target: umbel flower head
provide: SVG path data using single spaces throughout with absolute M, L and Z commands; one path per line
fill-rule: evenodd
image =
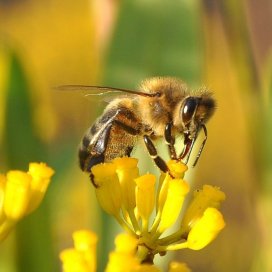
M 96 253 L 97 237 L 95 233 L 85 230 L 80 230 L 73 233 L 74 247 L 63 250 L 60 254 L 60 258 L 62 263 L 62 272 L 95 272 L 97 267 L 96 262 Z M 115 250 L 109 253 L 109 260 L 105 270 L 105 272 L 160 272 L 161 270 L 157 267 L 155 265 L 146 263 L 142 264 L 141 263 L 137 255 L 138 240 L 136 237 L 126 233 L 121 233 L 115 239 Z M 190 270 L 185 263 L 173 262 L 169 266 L 169 272 L 190 272 Z
M 2 241 L 8 234 L 14 225 L 22 218 L 26 215 L 34 211 L 40 204 L 43 198 L 49 184 L 52 176 L 54 173 L 53 169 L 49 167 L 44 163 L 30 163 L 28 172 L 25 172 L 17 170 L 11 170 L 6 175 L 0 174 L 0 241 Z
M 137 159 L 131 158 L 118 158 L 109 163 L 105 163 L 94 166 L 92 170 L 94 177 L 96 196 L 102 208 L 109 214 L 116 218 L 119 223 L 136 241 L 136 256 L 139 263 L 153 263 L 153 259 L 156 254 L 164 255 L 167 251 L 188 248 L 194 250 L 200 250 L 206 246 L 215 239 L 219 232 L 224 228 L 225 224 L 222 214 L 219 210 L 220 204 L 225 198 L 225 194 L 216 187 L 204 185 L 202 189 L 195 192 L 193 197 L 185 210 L 183 206 L 184 201 L 190 190 L 189 185 L 183 178 L 188 166 L 180 162 L 170 161 L 168 164 L 171 174 L 166 173 L 162 173 L 157 183 L 156 176 L 149 174 L 139 176 L 139 171 L 137 167 Z M 171 230 L 174 224 L 179 226 L 170 234 L 165 234 L 171 227 Z M 182 209 L 183 215 L 181 222 L 177 222 Z

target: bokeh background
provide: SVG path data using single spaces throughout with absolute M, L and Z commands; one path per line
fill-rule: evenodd
M 225 229 L 211 245 L 200 251 L 184 250 L 168 256 L 186 262 L 195 271 L 238 271 L 272 271 L 272 197 L 272 142 L 272 50 L 272 1 L 192 0 L 164 1 L 160 0 L 75 0 L 0 0 L 0 166 L 1 172 L 16 168 L 26 170 L 29 161 L 45 161 L 57 171 L 39 210 L 21 221 L 10 235 L 0 246 L 0 271 L 9 272 L 25 271 L 34 272 L 60 271 L 58 255 L 61 250 L 72 245 L 71 234 L 74 230 L 86 228 L 96 231 L 99 236 L 99 271 L 103 271 L 109 250 L 113 248 L 113 237 L 118 232 L 117 223 L 103 213 L 97 205 L 93 189 L 86 175 L 78 169 L 77 148 L 83 134 L 103 108 L 103 104 L 95 103 L 77 92 L 58 92 L 52 87 L 62 84 L 81 84 L 104 85 L 128 88 L 135 88 L 141 80 L 151 76 L 174 76 L 182 78 L 193 88 L 205 85 L 213 91 L 218 105 L 216 113 L 208 125 L 208 141 L 197 167 L 189 174 L 195 188 L 207 183 L 219 186 L 228 196 L 222 208 L 227 224 Z M 164 257 L 161 261 L 162 267 L 166 267 L 168 261 Z

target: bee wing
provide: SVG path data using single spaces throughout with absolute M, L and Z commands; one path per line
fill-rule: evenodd
M 61 91 L 78 91 L 86 94 L 84 95 L 87 96 L 101 96 L 111 94 L 128 94 L 144 96 L 149 97 L 153 97 L 158 96 L 161 94 L 159 93 L 150 93 L 142 92 L 138 90 L 134 90 L 119 88 L 110 87 L 102 86 L 81 85 L 80 85 L 61 85 L 54 88 Z

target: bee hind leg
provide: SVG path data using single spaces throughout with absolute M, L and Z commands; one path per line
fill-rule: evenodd
M 105 128 L 103 132 L 97 141 L 94 145 L 92 149 L 92 152 L 88 151 L 88 157 L 84 159 L 84 163 L 83 170 L 90 173 L 90 179 L 95 188 L 98 188 L 98 186 L 95 182 L 95 178 L 92 172 L 92 167 L 105 161 L 105 154 L 106 148 L 108 144 L 110 131 L 113 123 L 109 123 Z M 79 153 L 79 158 L 81 156 L 82 150 L 80 150 Z M 82 163 L 82 159 L 80 163 Z
M 83 161 L 84 163 L 83 170 L 89 172 L 90 174 L 90 179 L 95 188 L 96 188 L 100 187 L 95 183 L 95 178 L 91 170 L 93 166 L 101 163 L 105 162 L 105 154 L 109 141 L 110 132 L 113 125 L 121 127 L 124 130 L 128 133 L 132 135 L 138 135 L 139 131 L 136 129 L 118 120 L 116 120 L 112 118 L 112 119 L 104 129 L 96 143 L 94 145 L 92 149 L 94 151 L 92 155 L 86 158 L 89 154 L 89 152 L 85 152 L 85 153 L 80 150 L 79 157 L 81 156 L 84 158 L 80 158 L 81 163 Z M 131 153 L 133 149 L 133 146 L 127 146 L 125 153 L 126 156 L 130 156 Z M 115 116 L 114 115 L 115 119 L 117 115 L 121 113 L 122 112 L 117 112 Z

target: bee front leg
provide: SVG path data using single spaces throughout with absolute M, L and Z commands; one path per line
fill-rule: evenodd
M 167 165 L 163 159 L 159 156 L 158 155 L 156 148 L 153 143 L 149 136 L 145 135 L 144 136 L 144 141 L 148 151 L 151 157 L 154 161 L 155 163 L 162 172 L 169 172 L 168 166 Z
M 172 126 L 173 126 L 172 122 L 166 124 L 165 129 L 164 136 L 166 143 L 167 144 L 169 153 L 172 160 L 177 160 L 177 156 L 176 151 L 174 146 L 175 144 L 175 139 L 172 135 Z
M 201 126 L 204 132 L 205 137 L 200 147 L 197 155 L 195 160 L 193 164 L 193 167 L 195 167 L 199 159 L 204 147 L 207 140 L 207 129 L 205 125 L 203 123 Z
M 198 133 L 201 128 L 203 129 L 205 138 L 204 139 L 199 149 L 198 153 L 192 166 L 193 167 L 195 167 L 199 159 L 204 147 L 207 140 L 207 130 L 205 125 L 203 124 L 202 123 L 198 129 L 197 128 L 197 132 L 195 135 L 192 139 L 189 138 L 189 134 L 185 134 L 184 143 L 184 148 L 182 152 L 179 157 L 180 160 L 184 159 L 186 156 L 185 163 L 187 165 L 190 158 L 191 153 L 198 135 Z
M 190 151 L 193 146 L 193 142 L 190 138 L 189 140 L 189 134 L 184 134 L 184 145 L 183 149 L 178 158 L 179 160 L 183 160 L 187 155 L 186 163 L 186 165 L 189 159 L 188 156 L 188 153 L 190 153 Z

